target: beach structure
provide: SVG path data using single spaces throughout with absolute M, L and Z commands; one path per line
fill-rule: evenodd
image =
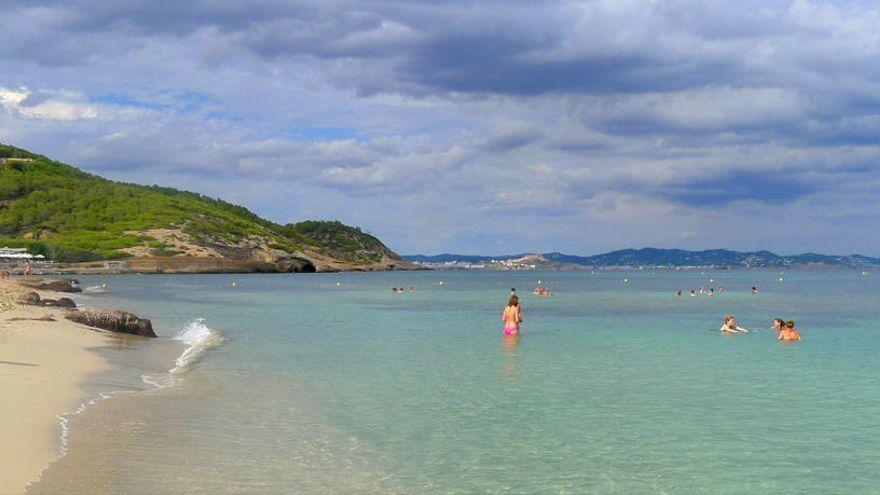
M 30 266 L 31 270 L 51 268 L 53 264 L 51 260 L 47 260 L 42 254 L 34 255 L 28 252 L 26 248 L 16 248 L 4 247 L 0 249 L 0 268 L 7 272 L 14 273 L 24 273 L 26 269 Z
M 123 261 L 104 261 L 103 264 L 104 269 L 110 271 L 115 271 L 119 272 L 129 270 L 131 266 L 127 262 Z

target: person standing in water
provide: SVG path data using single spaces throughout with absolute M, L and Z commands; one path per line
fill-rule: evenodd
M 795 328 L 794 321 L 790 320 L 785 322 L 785 326 L 779 333 L 778 340 L 783 341 L 800 341 L 802 338 L 799 332 Z
M 511 295 L 509 299 L 508 303 L 503 312 L 502 319 L 504 323 L 504 328 L 503 332 L 505 336 L 515 335 L 519 335 L 519 325 L 523 320 L 518 298 L 516 295 Z

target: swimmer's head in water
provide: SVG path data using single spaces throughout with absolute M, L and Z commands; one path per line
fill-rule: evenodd
M 512 295 L 509 299 L 508 306 L 518 306 L 519 304 L 518 298 L 516 295 Z
M 732 315 L 728 315 L 724 317 L 724 324 L 728 324 L 732 321 L 735 321 L 734 317 Z
M 789 329 L 792 329 L 796 326 L 795 325 L 793 320 L 789 320 L 785 322 L 785 327 Z
M 774 327 L 784 328 L 785 326 L 785 321 L 780 318 L 776 318 L 772 321 L 774 322 Z

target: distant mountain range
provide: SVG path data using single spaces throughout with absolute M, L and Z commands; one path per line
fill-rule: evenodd
M 569 255 L 557 252 L 540 254 L 544 264 L 552 265 L 615 266 L 721 266 L 744 267 L 772 267 L 817 265 L 838 266 L 853 266 L 880 265 L 880 259 L 861 255 L 827 255 L 812 253 L 784 256 L 767 251 L 741 252 L 719 249 L 699 251 L 691 251 L 676 249 L 644 248 L 619 250 L 592 256 Z M 420 255 L 403 256 L 407 261 L 432 264 L 439 264 L 452 262 L 467 263 L 490 263 L 494 260 L 499 261 L 519 259 L 529 255 L 524 253 L 512 255 L 485 256 L 442 254 L 432 256 Z

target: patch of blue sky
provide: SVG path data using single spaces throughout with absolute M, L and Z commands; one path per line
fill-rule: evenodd
M 192 91 L 178 92 L 167 90 L 162 90 L 149 97 L 138 97 L 121 93 L 108 93 L 95 95 L 90 98 L 91 102 L 159 111 L 172 110 L 181 114 L 192 113 L 204 109 L 209 105 L 217 102 L 216 98 L 202 93 Z M 217 117 L 227 119 L 226 115 Z
M 90 98 L 90 102 L 111 105 L 137 108 L 160 111 L 172 109 L 175 107 L 167 104 L 145 101 L 121 94 L 114 93 L 95 95 Z
M 209 105 L 220 102 L 215 97 L 202 93 L 194 91 L 186 91 L 184 92 L 169 92 L 167 97 L 173 101 L 172 105 L 178 112 L 185 113 L 196 111 L 204 108 Z
M 350 127 L 319 127 L 305 127 L 289 129 L 286 134 L 286 138 L 297 141 L 324 141 L 347 140 L 353 140 L 357 141 L 364 138 L 358 130 L 358 129 Z

